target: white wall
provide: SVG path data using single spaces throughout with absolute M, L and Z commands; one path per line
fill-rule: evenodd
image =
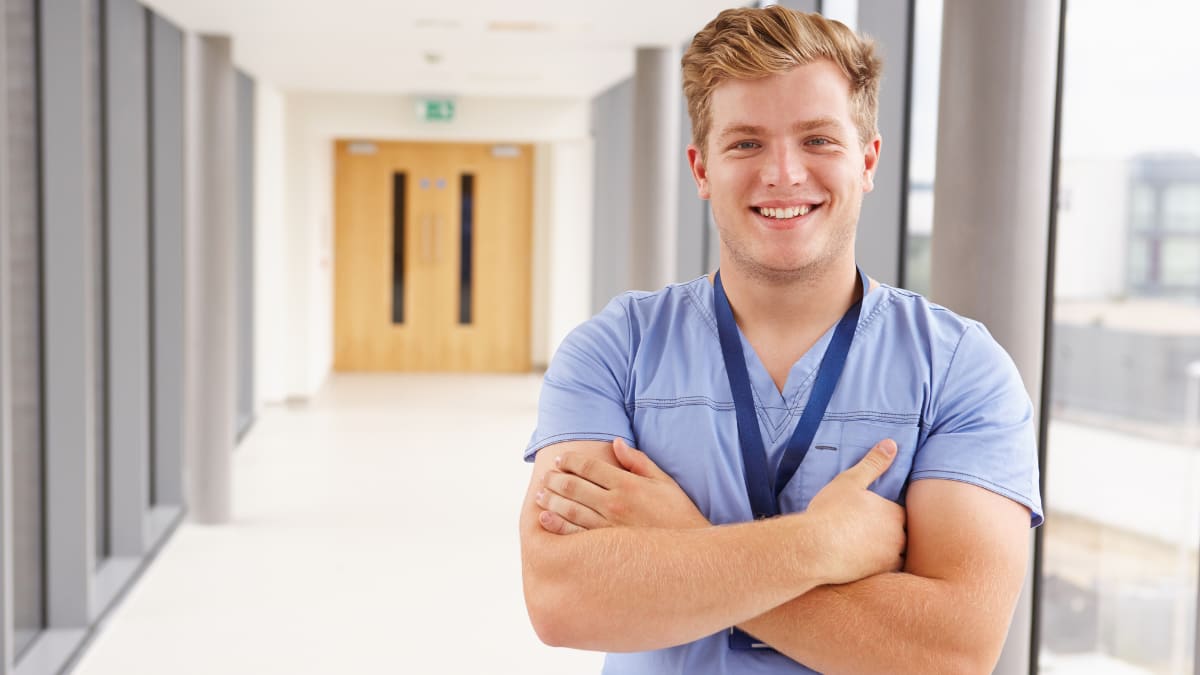
M 534 363 L 547 364 L 554 350 L 572 329 L 590 317 L 592 286 L 592 180 L 589 172 L 579 171 L 576 167 L 593 167 L 592 141 L 588 140 L 564 141 L 553 144 L 548 153 L 545 169 L 553 181 L 553 189 L 547 191 L 548 237 L 544 245 L 548 254 L 544 334 L 545 344 L 538 345 L 546 351 L 534 354 Z
M 262 193 L 259 202 L 271 201 L 278 210 L 281 197 L 284 228 L 260 242 L 261 256 L 277 254 L 273 275 L 284 283 L 263 282 L 258 313 L 277 319 L 274 335 L 259 340 L 260 379 L 264 393 L 282 391 L 284 397 L 308 397 L 315 394 L 331 370 L 333 357 L 333 142 L 340 138 L 531 143 L 536 144 L 535 176 L 533 332 L 532 355 L 535 365 L 544 365 L 565 333 L 589 316 L 592 164 L 587 100 L 563 99 L 460 98 L 456 102 L 456 119 L 448 123 L 424 123 L 415 116 L 416 101 L 411 96 L 299 93 L 284 94 L 282 121 L 276 107 L 259 113 L 260 122 L 274 126 L 276 137 L 283 137 L 285 148 L 259 146 L 260 166 L 283 176 L 283 187 L 276 196 Z M 259 138 L 272 138 L 260 128 Z
M 287 306 L 282 300 L 287 297 L 287 258 L 283 253 L 287 247 L 285 179 L 286 158 L 284 97 L 280 92 L 262 81 L 256 81 L 255 92 L 255 250 L 255 342 L 254 349 L 256 410 L 263 404 L 284 401 L 289 390 L 286 374 L 288 361 L 281 347 L 287 343 L 285 327 L 288 323 Z

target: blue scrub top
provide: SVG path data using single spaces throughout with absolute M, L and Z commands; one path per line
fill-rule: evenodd
M 1034 528 L 1043 521 L 1031 401 L 1010 358 L 980 323 L 959 316 L 909 291 L 881 285 L 865 296 L 856 334 L 843 373 L 807 456 L 779 499 L 782 513 L 803 511 L 816 493 L 839 473 L 855 464 L 881 439 L 892 438 L 899 449 L 892 466 L 870 489 L 901 504 L 909 481 L 934 478 L 971 483 L 1029 507 Z M 539 403 L 538 423 L 523 456 L 530 462 L 540 449 L 565 441 L 626 439 L 673 477 L 714 525 L 752 520 L 737 432 L 736 415 L 713 315 L 713 287 L 706 276 L 653 293 L 629 292 L 615 298 L 602 312 L 574 330 L 560 346 L 546 374 Z M 688 644 L 653 652 L 608 655 L 605 674 L 718 673 L 815 673 L 776 652 L 730 651 L 724 632 Z M 833 334 L 833 327 L 792 367 L 782 394 L 740 331 L 769 465 L 773 472 L 807 402 L 818 367 Z

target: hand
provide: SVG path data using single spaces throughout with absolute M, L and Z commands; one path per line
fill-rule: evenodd
M 539 516 L 539 524 L 547 531 L 558 534 L 572 534 L 587 530 L 613 526 L 676 528 L 706 527 L 710 524 L 679 485 L 644 453 L 630 447 L 619 437 L 613 443 L 613 450 L 620 467 L 581 454 L 569 452 L 557 457 L 555 469 L 546 474 L 535 502 L 544 510 Z
M 885 472 L 891 465 L 897 450 L 894 440 L 886 439 L 878 444 L 857 464 L 838 475 L 814 496 L 805 514 L 817 520 L 822 541 L 823 562 L 827 564 L 829 583 L 838 584 L 847 583 L 878 574 L 901 570 L 906 541 L 904 508 L 897 504 L 868 490 L 868 486 Z

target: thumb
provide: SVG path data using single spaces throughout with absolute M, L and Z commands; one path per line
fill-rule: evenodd
M 621 466 L 636 475 L 647 477 L 656 477 L 662 473 L 658 468 L 645 454 L 631 447 L 622 438 L 615 438 L 613 444 L 614 453 Z
M 893 439 L 884 439 L 871 449 L 863 459 L 857 464 L 844 472 L 849 475 L 854 484 L 864 489 L 881 476 L 891 465 L 897 452 L 897 447 Z

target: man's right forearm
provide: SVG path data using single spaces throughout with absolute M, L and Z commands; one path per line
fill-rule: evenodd
M 535 628 L 542 640 L 552 645 L 609 651 L 643 651 L 687 643 L 759 615 L 825 582 L 816 552 L 821 550 L 815 529 L 803 514 L 763 521 L 699 529 L 606 528 L 561 537 L 542 531 L 535 520 L 523 519 L 522 547 L 526 601 Z

